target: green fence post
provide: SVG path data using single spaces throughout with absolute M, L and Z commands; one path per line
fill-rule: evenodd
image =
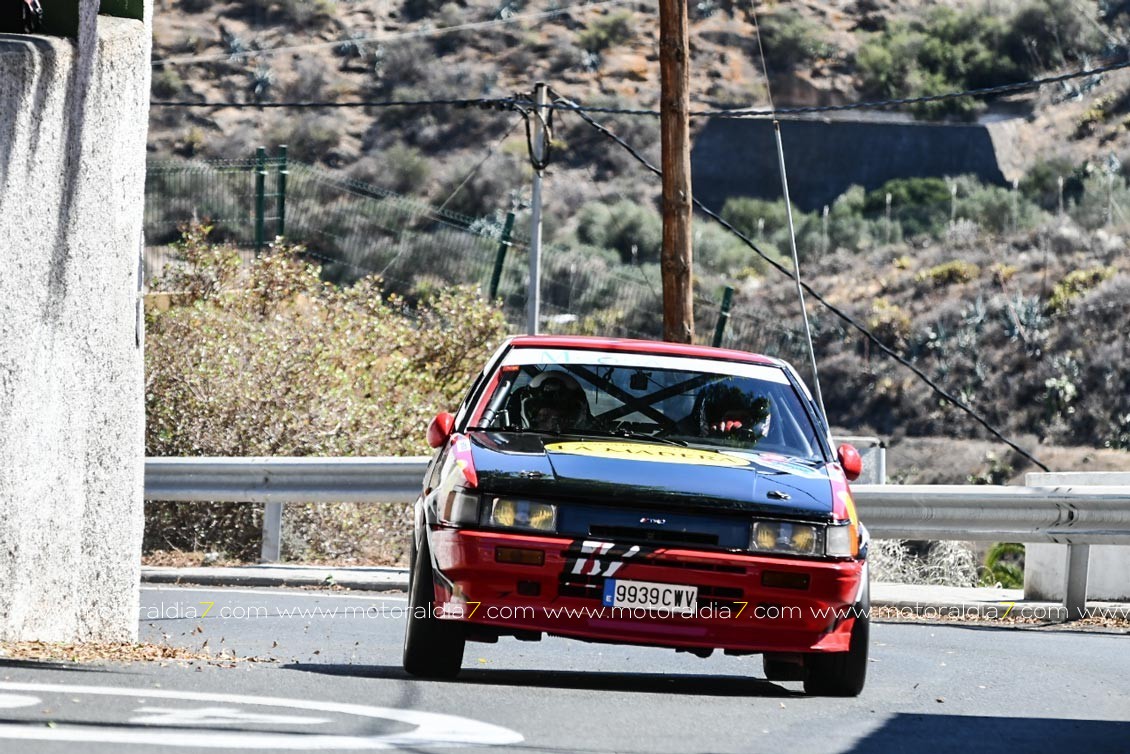
M 288 172 L 287 155 L 287 145 L 279 145 L 279 150 L 277 182 L 277 211 L 278 215 L 277 226 L 277 236 L 285 236 L 286 191 L 287 187 Z
M 506 254 L 508 249 L 515 220 L 515 213 L 509 212 L 506 216 L 491 278 L 489 288 L 489 300 L 493 301 L 497 296 L 499 286 Z
M 734 291 L 732 287 L 727 286 L 724 291 L 719 315 L 714 333 L 712 346 L 717 347 L 721 346 L 726 325 L 730 317 L 731 304 Z
M 264 243 L 265 229 L 265 200 L 266 166 L 266 148 L 260 145 L 257 150 L 256 166 L 255 231 L 255 241 L 256 253 L 260 252 Z

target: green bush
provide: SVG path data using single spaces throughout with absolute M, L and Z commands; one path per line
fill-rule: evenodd
M 980 268 L 975 264 L 962 260 L 954 260 L 933 267 L 918 274 L 915 279 L 920 282 L 929 282 L 935 287 L 943 287 L 955 284 L 966 283 L 976 279 L 980 276 Z
M 362 455 L 409 455 L 425 452 L 424 430 L 435 411 L 456 406 L 467 383 L 505 332 L 501 314 L 483 302 L 475 290 L 449 287 L 409 313 L 403 301 L 383 297 L 376 278 L 364 278 L 348 289 L 321 282 L 319 267 L 302 261 L 302 247 L 275 246 L 249 263 L 241 263 L 234 249 L 209 244 L 207 227 L 188 228 L 178 248 L 185 262 L 155 284 L 161 306 L 146 306 L 146 454 L 151 456 Z M 257 513 L 249 506 L 206 510 L 198 506 L 152 503 L 147 512 L 145 547 L 197 549 L 203 546 L 245 557 L 258 547 Z
M 598 203 L 587 204 L 579 211 L 577 237 L 583 243 L 615 250 L 624 263 L 658 262 L 662 247 L 662 219 L 657 211 L 647 206 L 628 201 L 621 201 L 609 206 Z
M 186 84 L 176 67 L 171 65 L 165 65 L 158 68 L 152 76 L 151 93 L 154 98 L 161 99 L 169 99 L 177 97 L 184 92 Z
M 422 194 L 429 180 L 431 162 L 417 149 L 403 145 L 395 145 L 384 152 L 384 181 L 380 184 L 400 194 Z
M 438 12 L 448 0 L 404 0 L 402 6 L 403 12 L 407 20 L 413 21 L 434 15 Z
M 1120 210 L 1124 213 L 1130 206 L 1130 186 L 1121 174 L 1110 174 L 1091 165 L 1085 165 L 1080 169 L 1081 179 L 1081 190 L 1077 198 L 1068 205 L 1068 212 L 1074 221 L 1086 229 L 1096 229 L 1107 225 L 1113 220 L 1120 218 L 1114 214 Z
M 320 26 L 328 24 L 338 16 L 338 10 L 336 0 L 278 0 L 278 5 L 282 14 L 300 27 Z
M 1087 59 L 1102 49 L 1096 22 L 1082 5 L 1051 0 L 1033 0 L 1009 16 L 993 13 L 985 6 L 958 11 L 947 7 L 933 7 L 920 18 L 893 23 L 861 45 L 854 60 L 864 94 L 873 97 L 918 97 L 1022 81 L 1048 69 Z M 914 110 L 921 117 L 934 118 L 953 116 L 972 118 L 983 106 L 976 99 L 965 97 L 920 104 Z
M 781 255 L 791 258 L 791 249 L 786 208 L 783 200 L 770 201 L 745 197 L 728 199 L 721 212 L 721 216 L 770 255 Z M 793 206 L 793 219 L 799 258 L 803 260 L 820 250 L 822 243 L 821 221 L 816 214 L 803 212 Z
M 1016 589 L 1023 588 L 1024 574 L 1025 546 L 1020 543 L 994 543 L 986 555 L 984 563 L 985 571 L 982 576 L 981 585 L 985 586 Z
M 317 163 L 325 159 L 328 153 L 339 145 L 343 134 L 340 122 L 332 116 L 326 115 L 318 116 L 311 113 L 306 113 L 277 122 L 268 130 L 267 143 L 284 144 L 288 145 L 288 156 L 300 162 Z
M 1100 267 L 1083 270 L 1076 270 L 1069 273 L 1055 285 L 1047 307 L 1050 314 L 1063 314 L 1069 309 L 1071 302 L 1099 284 L 1113 277 L 1116 271 L 1114 267 Z
M 899 222 L 906 236 L 931 235 L 937 237 L 944 231 L 949 220 L 951 189 L 944 179 L 933 177 L 893 179 L 865 196 L 863 209 L 869 216 L 882 217 L 886 210 L 886 194 L 891 193 L 892 216 Z
M 1023 193 L 999 186 L 984 185 L 973 177 L 964 176 L 954 180 L 957 189 L 956 218 L 973 221 L 980 228 L 997 234 L 1036 227 L 1047 218 L 1037 205 L 1026 198 Z
M 1026 199 L 1049 211 L 1056 211 L 1059 206 L 1059 180 L 1063 179 L 1063 190 L 1065 206 L 1068 202 L 1077 201 L 1083 192 L 1083 182 L 1079 170 L 1068 158 L 1054 157 L 1046 160 L 1039 160 L 1032 165 L 1019 184 L 1019 189 Z
M 856 252 L 868 250 L 887 238 L 887 229 L 883 218 L 868 218 L 864 216 L 866 193 L 861 186 L 853 185 L 833 202 L 829 209 L 828 228 L 829 246 L 828 251 L 843 249 Z M 891 233 L 892 240 L 897 240 L 897 234 Z
M 818 58 L 828 57 L 835 49 L 820 37 L 821 28 L 792 8 L 786 8 L 761 17 L 760 32 L 766 63 L 771 69 L 791 70 Z
M 1084 61 L 1101 52 L 1104 44 L 1094 4 L 1088 3 L 1063 2 L 1059 0 L 1030 0 L 1019 9 L 1011 20 L 1009 30 L 1003 42 L 1003 50 L 1029 74 Z
M 562 141 L 562 148 L 555 150 L 555 160 L 560 160 L 571 166 L 591 169 L 595 180 L 608 181 L 623 176 L 643 176 L 642 169 L 638 162 L 626 151 L 578 117 L 560 118 L 555 136 Z M 655 164 L 659 163 L 658 145 L 660 138 L 659 119 L 620 115 L 603 115 L 599 120 L 603 125 Z M 631 103 L 612 97 L 595 97 L 584 104 L 596 107 L 628 107 Z
M 494 155 L 477 167 L 481 159 L 481 155 L 470 155 L 454 164 L 444 179 L 436 196 L 436 204 L 446 204 L 446 209 L 470 217 L 480 217 L 491 215 L 497 210 L 511 207 L 513 199 L 528 196 L 532 173 L 532 169 L 526 158 L 504 153 Z
M 630 11 L 620 11 L 596 20 L 589 27 L 578 34 L 577 43 L 580 48 L 588 52 L 597 54 L 609 48 L 629 42 L 635 37 L 634 14 Z
M 716 223 L 696 220 L 694 224 L 693 249 L 697 275 L 714 272 L 729 277 L 733 277 L 751 268 L 760 272 L 765 272 L 765 263 L 742 241 L 729 231 Z

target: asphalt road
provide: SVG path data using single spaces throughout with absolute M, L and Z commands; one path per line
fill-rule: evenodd
M 270 663 L 73 666 L 0 661 L 0 752 L 261 751 L 325 751 L 390 749 L 449 752 L 453 746 L 492 745 L 528 752 L 911 752 L 1130 752 L 1130 635 L 947 625 L 879 624 L 873 627 L 869 683 L 859 699 L 807 698 L 796 683 L 772 683 L 762 680 L 760 658 L 696 657 L 668 651 L 551 640 L 535 643 L 468 644 L 463 673 L 454 683 L 409 679 L 400 668 L 404 596 L 210 588 L 143 588 L 141 638 L 191 647 L 230 648 L 240 655 L 274 656 Z

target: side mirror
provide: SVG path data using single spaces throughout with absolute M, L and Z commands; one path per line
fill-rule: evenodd
M 839 462 L 848 481 L 855 481 L 861 474 L 863 469 L 863 465 L 861 457 L 857 449 L 853 446 L 849 444 L 844 444 L 838 447 L 837 453 Z
M 453 430 L 455 419 L 452 414 L 445 412 L 440 412 L 431 422 L 427 430 L 427 441 L 430 447 L 435 448 L 439 448 L 447 442 Z

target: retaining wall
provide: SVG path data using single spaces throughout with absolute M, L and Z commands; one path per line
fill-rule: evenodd
M 97 15 L 98 0 L 80 0 L 78 38 L 0 34 L 0 640 L 126 640 L 136 638 L 142 521 L 144 407 L 139 282 L 150 63 L 151 27 L 149 22 Z M 146 2 L 144 17 L 151 20 L 151 3 Z

